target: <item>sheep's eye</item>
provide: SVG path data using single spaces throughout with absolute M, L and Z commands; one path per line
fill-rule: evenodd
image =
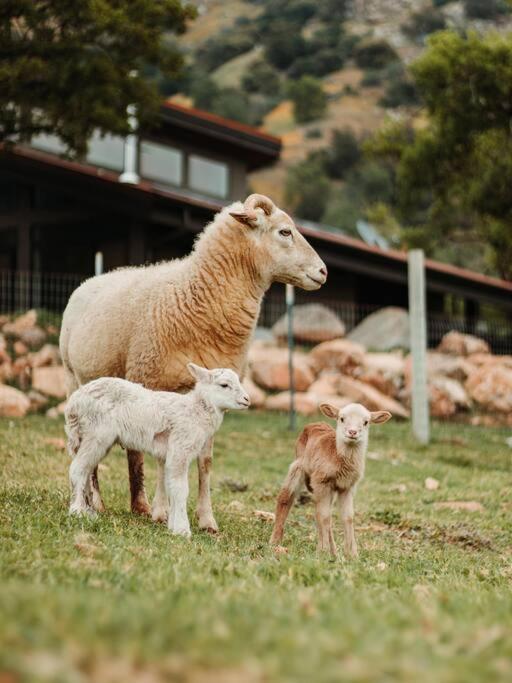
M 280 235 L 284 237 L 290 237 L 291 235 L 292 234 L 290 229 L 281 229 L 279 232 Z
M 219 385 L 223 388 L 227 388 L 230 386 L 226 383 L 222 383 Z

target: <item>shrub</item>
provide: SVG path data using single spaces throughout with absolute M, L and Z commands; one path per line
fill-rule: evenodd
M 398 55 L 390 45 L 386 41 L 380 40 L 367 40 L 356 46 L 355 51 L 355 59 L 358 66 L 364 69 L 380 69 L 399 59 Z
M 252 49 L 253 45 L 253 40 L 249 32 L 241 31 L 232 31 L 228 33 L 222 33 L 217 37 L 208 39 L 198 50 L 196 56 L 197 63 L 207 71 L 212 71 L 228 61 Z
M 493 19 L 508 12 L 509 8 L 504 0 L 464 0 L 465 13 L 468 18 L 481 19 Z
M 339 179 L 345 177 L 346 173 L 358 163 L 361 157 L 361 152 L 358 140 L 349 128 L 343 130 L 335 130 L 332 132 L 331 143 L 326 152 L 325 167 L 327 173 L 330 178 Z
M 371 69 L 366 71 L 361 81 L 361 85 L 364 87 L 374 87 L 379 85 L 383 82 L 384 75 L 382 70 Z
M 289 169 L 286 181 L 285 192 L 285 197 L 289 207 L 302 218 L 316 221 L 320 220 L 324 212 L 329 196 L 330 184 L 324 170 L 322 162 L 319 158 L 311 157 Z
M 413 82 L 405 77 L 397 80 L 391 80 L 388 84 L 384 95 L 380 101 L 381 106 L 392 108 L 402 106 L 413 106 L 419 104 L 419 96 L 416 88 Z
M 391 203 L 394 189 L 391 174 L 385 166 L 377 162 L 369 161 L 353 169 L 347 176 L 347 191 L 361 196 L 364 200 L 366 204 L 373 204 L 377 202 Z
M 332 193 L 322 217 L 322 223 L 339 228 L 350 235 L 358 236 L 356 224 L 362 215 L 362 211 L 360 203 L 360 198 L 356 195 L 351 195 L 343 188 Z
M 402 30 L 405 34 L 414 39 L 422 39 L 431 33 L 444 29 L 447 25 L 443 14 L 438 10 L 431 8 L 426 8 L 413 13 L 408 23 L 402 26 Z
M 309 139 L 318 139 L 322 138 L 322 131 L 318 128 L 311 128 L 305 132 L 305 137 Z
M 304 56 L 307 52 L 307 46 L 306 42 L 299 31 L 294 31 L 285 23 L 281 21 L 275 23 L 262 39 L 264 46 L 266 60 L 272 65 L 278 69 L 282 70 L 287 69 L 300 57 Z
M 299 58 L 293 63 L 288 71 L 288 76 L 294 79 L 299 78 L 304 75 L 309 75 L 319 77 L 323 76 L 339 69 L 343 66 L 343 58 L 338 50 L 331 48 L 326 48 L 313 55 L 309 55 Z
M 263 60 L 260 60 L 251 65 L 242 78 L 242 86 L 248 93 L 259 93 L 270 96 L 275 96 L 279 94 L 281 86 L 280 82 L 279 73 L 273 67 Z
M 302 78 L 289 84 L 288 91 L 289 96 L 293 103 L 295 120 L 299 123 L 305 123 L 319 118 L 324 115 L 327 105 L 327 98 L 319 81 L 310 76 L 303 76 Z

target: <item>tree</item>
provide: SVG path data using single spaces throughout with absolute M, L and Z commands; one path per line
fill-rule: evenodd
M 411 66 L 411 73 L 428 112 L 428 124 L 415 131 L 403 125 L 394 125 L 378 134 L 368 147 L 369 151 L 396 164 L 398 199 L 402 222 L 407 223 L 406 241 L 423 246 L 432 253 L 442 245 L 448 250 L 453 243 L 472 243 L 483 253 L 486 247 L 491 255 L 493 269 L 506 278 L 512 278 L 512 203 L 509 196 L 512 183 L 512 142 L 510 128 L 512 117 L 512 36 L 489 35 L 482 37 L 473 32 L 465 36 L 450 32 L 442 32 L 430 38 L 428 50 Z
M 324 212 L 329 197 L 330 183 L 325 173 L 321 159 L 312 156 L 289 169 L 286 183 L 285 194 L 288 205 L 302 218 L 316 221 L 320 220 Z
M 249 93 L 259 93 L 270 96 L 275 96 L 279 94 L 281 86 L 280 82 L 279 73 L 273 67 L 263 60 L 259 60 L 252 64 L 245 73 L 242 79 L 242 87 Z
M 465 12 L 468 17 L 476 19 L 485 19 L 492 20 L 499 16 L 508 12 L 508 8 L 505 0 L 464 0 Z
M 95 0 L 9 0 L 0 4 L 0 141 L 27 141 L 35 134 L 50 133 L 58 135 L 74 155 L 83 156 L 87 149 L 87 142 L 94 130 L 123 135 L 129 132 L 125 108 L 135 103 L 141 123 L 150 120 L 158 111 L 159 97 L 156 85 L 143 77 L 147 65 L 159 70 L 165 76 L 175 75 L 182 65 L 182 58 L 175 48 L 164 40 L 165 32 L 181 33 L 195 13 L 190 6 L 183 6 L 180 0 L 118 0 L 114 2 L 99 2 Z
M 331 137 L 331 143 L 326 152 L 325 168 L 330 178 L 341 179 L 360 160 L 361 152 L 359 144 L 357 139 L 350 129 L 334 130 Z
M 327 98 L 321 83 L 316 79 L 310 76 L 304 76 L 298 80 L 293 81 L 289 84 L 288 93 L 293 103 L 295 120 L 299 123 L 306 123 L 322 117 L 325 113 L 327 105 Z

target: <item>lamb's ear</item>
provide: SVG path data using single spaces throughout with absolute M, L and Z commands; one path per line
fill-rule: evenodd
M 230 216 L 234 218 L 240 223 L 249 227 L 254 228 L 258 227 L 259 223 L 258 219 L 258 215 L 253 211 L 248 211 L 244 212 L 230 212 Z
M 319 407 L 320 411 L 327 417 L 334 419 L 337 419 L 339 410 L 334 406 L 330 404 L 326 403 L 323 403 L 319 405 Z
M 374 423 L 379 424 L 387 422 L 392 416 L 392 414 L 388 411 L 373 411 L 375 412 L 371 412 L 371 422 Z
M 187 363 L 187 368 L 192 376 L 198 381 L 204 381 L 210 378 L 210 372 L 206 369 L 191 362 Z

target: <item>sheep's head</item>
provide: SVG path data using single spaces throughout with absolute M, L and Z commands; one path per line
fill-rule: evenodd
M 339 410 L 334 406 L 328 403 L 322 403 L 319 407 L 321 412 L 325 415 L 337 421 L 336 432 L 337 442 L 350 445 L 367 442 L 370 423 L 380 424 L 388 421 L 392 416 L 390 412 L 386 411 L 369 411 L 362 405 L 358 403 L 351 403 Z
M 189 361 L 187 367 L 204 397 L 221 410 L 234 410 L 247 409 L 250 404 L 250 399 L 247 393 L 241 384 L 239 377 L 233 370 L 226 368 L 208 370 Z
M 315 251 L 298 230 L 290 216 L 280 209 L 267 197 L 257 194 L 252 194 L 247 198 L 239 211 L 230 211 L 230 216 L 250 231 L 261 256 L 259 260 L 260 266 L 263 270 L 261 274 L 269 283 L 278 282 L 295 285 L 307 290 L 317 290 L 325 283 L 327 276 L 326 266 Z

